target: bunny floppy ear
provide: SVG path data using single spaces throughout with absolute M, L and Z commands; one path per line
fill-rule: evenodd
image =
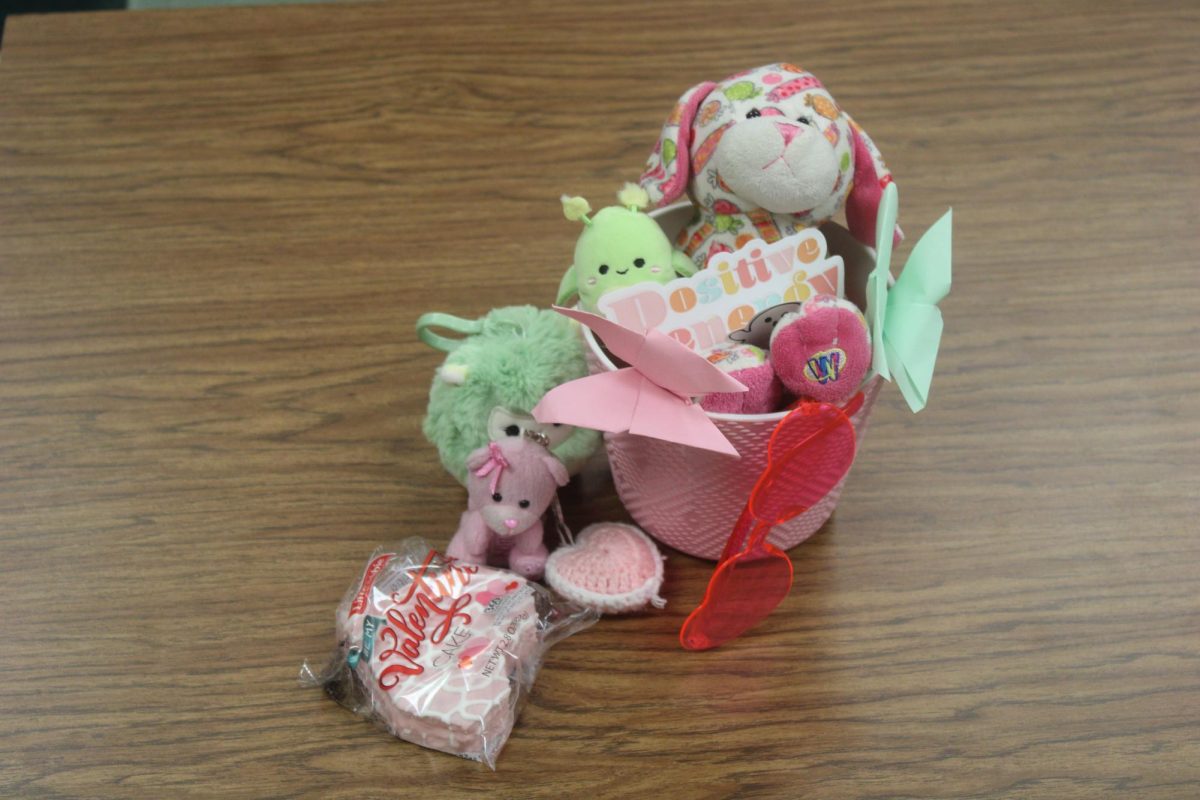
M 564 486 L 569 482 L 569 475 L 567 469 L 557 457 L 548 454 L 542 457 L 543 462 L 552 477 L 559 487 Z
M 653 207 L 661 207 L 683 197 L 690 177 L 690 149 L 692 141 L 692 124 L 701 103 L 717 84 L 710 82 L 703 82 L 686 91 L 680 98 L 663 127 L 659 140 L 649 158 L 639 183 L 648 193 Z
M 885 186 L 893 180 L 879 152 L 864 131 L 846 114 L 850 127 L 854 161 L 853 187 L 845 202 L 845 211 L 850 232 L 857 240 L 870 247 L 875 246 L 877 212 Z M 893 235 L 893 244 L 898 244 L 904 236 L 898 224 Z
M 491 451 L 490 446 L 486 445 L 479 448 L 468 455 L 465 464 L 468 471 L 473 472 L 483 467 L 489 460 L 491 456 Z

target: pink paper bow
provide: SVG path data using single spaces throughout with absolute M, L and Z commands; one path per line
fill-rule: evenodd
M 630 366 L 614 371 L 592 375 L 563 384 L 548 392 L 533 410 L 534 418 L 543 423 L 562 423 L 611 432 L 627 432 L 737 456 L 738 452 L 691 397 L 716 392 L 746 392 L 747 387 L 674 339 L 656 330 L 643 334 L 622 326 L 601 316 L 577 310 L 555 307 L 556 311 L 583 323 L 601 338 L 608 350 Z
M 503 454 L 497 442 L 489 442 L 489 459 L 474 473 L 478 477 L 485 477 L 490 474 L 492 475 L 490 490 L 492 494 L 496 493 L 503 470 L 512 467 Z

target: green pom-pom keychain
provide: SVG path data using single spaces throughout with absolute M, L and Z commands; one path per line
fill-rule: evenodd
M 466 483 L 466 456 L 491 441 L 531 431 L 545 437 L 550 449 L 574 475 L 601 443 L 598 431 L 537 423 L 529 413 L 547 391 L 560 384 L 585 376 L 588 372 L 577 323 L 553 311 L 526 306 L 496 308 L 477 321 L 435 312 L 423 315 L 417 322 L 418 337 L 425 343 L 448 354 L 433 380 L 422 432 L 437 449 L 443 466 L 461 483 Z M 464 337 L 454 339 L 434 332 L 436 327 Z

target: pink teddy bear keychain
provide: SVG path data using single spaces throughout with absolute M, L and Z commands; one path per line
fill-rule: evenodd
M 465 562 L 483 565 L 505 555 L 509 568 L 527 578 L 540 579 L 549 554 L 543 540 L 543 515 L 556 496 L 557 489 L 570 480 L 565 466 L 541 444 L 530 436 L 495 441 L 472 452 L 466 460 L 467 470 L 468 507 L 461 517 L 459 526 L 446 551 L 447 555 Z

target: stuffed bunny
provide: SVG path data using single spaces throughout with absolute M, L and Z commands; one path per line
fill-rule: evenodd
M 640 180 L 656 208 L 673 202 L 688 194 L 698 211 L 675 243 L 702 269 L 713 253 L 734 251 L 754 237 L 770 243 L 804 228 L 817 226 L 833 217 L 844 204 L 850 233 L 861 242 L 874 246 L 876 213 L 883 189 L 892 178 L 870 138 L 842 109 L 814 75 L 790 64 L 773 64 L 733 75 L 719 83 L 703 82 L 685 92 L 670 115 Z
M 468 563 L 487 564 L 490 556 L 506 555 L 508 567 L 525 577 L 535 579 L 542 575 L 548 552 L 543 541 L 542 516 L 556 496 L 557 488 L 566 484 L 569 478 L 566 468 L 546 447 L 528 435 L 491 443 L 471 453 L 466 460 L 467 469 L 468 509 L 462 514 L 459 527 L 446 550 L 447 555 Z

